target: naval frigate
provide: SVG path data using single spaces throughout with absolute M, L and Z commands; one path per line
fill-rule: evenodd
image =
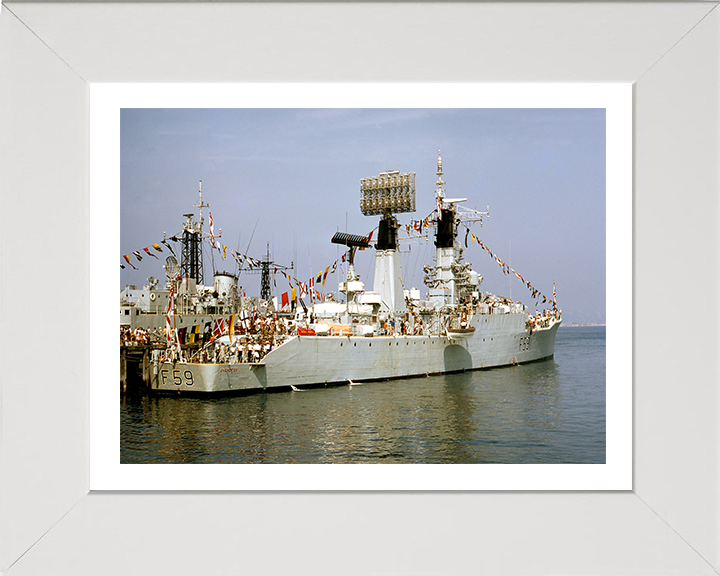
M 348 275 L 338 286 L 346 301 L 324 301 L 302 308 L 291 323 L 272 317 L 257 322 L 272 324 L 271 339 L 262 346 L 241 333 L 247 318 L 240 320 L 240 335 L 233 330 L 234 318 L 226 335 L 211 340 L 194 354 L 182 349 L 178 340 L 169 334 L 167 351 L 153 353 L 150 380 L 150 391 L 208 395 L 343 384 L 457 372 L 514 365 L 552 358 L 561 316 L 553 297 L 553 309 L 533 316 L 523 304 L 479 290 L 483 277 L 463 260 L 463 251 L 458 240 L 458 229 L 464 220 L 480 221 L 487 213 L 459 207 L 466 198 L 448 198 L 445 193 L 441 157 L 439 153 L 435 197 L 435 264 L 424 266 L 424 283 L 429 287 L 423 300 L 417 289 L 403 290 L 396 213 L 415 211 L 415 174 L 392 171 L 361 180 L 360 210 L 367 216 L 380 215 L 376 245 L 373 290 L 368 292 L 354 268 L 356 250 L 370 247 L 369 237 L 336 232 L 331 241 L 347 248 Z M 181 278 L 169 277 L 172 282 L 182 282 Z

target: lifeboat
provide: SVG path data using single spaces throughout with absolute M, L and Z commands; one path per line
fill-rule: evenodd
M 475 333 L 475 327 L 468 327 L 464 328 L 452 328 L 447 330 L 447 334 L 449 338 L 454 339 L 464 339 L 471 338 Z

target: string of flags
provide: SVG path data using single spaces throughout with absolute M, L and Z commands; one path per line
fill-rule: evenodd
M 468 239 L 479 245 L 481 249 L 485 250 L 488 254 L 500 267 L 504 275 L 509 276 L 512 272 L 531 292 L 532 298 L 536 299 L 536 306 L 540 303 L 545 304 L 549 302 L 556 306 L 556 294 L 553 282 L 553 295 L 551 298 L 545 295 L 534 287 L 530 282 L 525 280 L 523 276 L 509 266 L 505 262 L 492 252 L 492 250 L 483 243 L 468 227 L 463 224 L 466 228 L 465 239 L 465 246 L 468 247 Z
M 175 255 L 174 251 L 166 239 L 162 239 L 159 243 L 155 243 L 142 249 L 146 256 L 152 257 L 159 260 L 158 256 L 149 249 L 152 248 L 156 251 L 162 253 L 163 251 L 160 245 L 160 243 L 166 246 L 169 251 Z M 131 252 L 122 256 L 126 264 L 127 264 L 137 271 L 138 268 L 131 262 L 130 256 L 134 255 L 138 263 L 143 260 L 143 254 L 138 250 Z M 176 242 L 180 239 L 174 236 L 168 239 Z M 126 266 L 121 262 L 120 266 L 123 270 Z
M 433 210 L 433 212 L 424 218 L 425 219 L 415 220 L 411 219 L 409 223 L 405 225 L 406 232 L 409 234 L 413 232 L 422 233 L 424 228 L 426 228 L 432 224 L 436 223 L 437 212 Z
M 300 281 L 283 270 L 277 268 L 273 268 L 273 277 L 279 272 L 287 279 L 289 286 L 289 290 L 281 295 L 282 308 L 289 305 L 293 307 L 304 298 L 309 295 L 312 301 L 324 302 L 324 296 L 316 286 L 321 286 L 324 291 L 328 275 L 336 272 L 338 264 L 342 265 L 347 260 L 344 252 L 341 257 L 313 276 L 306 282 Z M 461 224 L 466 228 L 464 242 L 467 249 L 469 240 L 478 245 L 498 264 L 504 275 L 514 274 L 531 292 L 532 298 L 536 299 L 536 306 L 540 303 L 544 304 L 549 302 L 556 306 L 556 296 L 554 284 L 552 299 L 538 290 L 520 274 L 509 266 L 476 236 L 466 225 Z M 227 258 L 228 250 L 242 271 L 244 263 L 252 270 L 261 266 L 262 261 L 238 252 L 220 243 L 214 234 L 213 216 L 209 213 L 211 247 L 219 251 L 223 258 Z M 152 249 L 163 254 L 162 243 L 173 255 L 177 256 L 168 241 L 179 242 L 180 238 L 176 235 L 141 249 L 144 254 L 137 250 L 123 255 L 124 262 L 135 270 L 139 269 L 131 261 L 130 255 L 134 256 L 137 262 L 141 262 L 144 256 L 159 259 Z M 437 222 L 438 213 L 434 211 L 423 219 L 411 221 L 405 225 L 406 232 L 410 233 L 415 232 L 422 233 L 423 229 Z M 372 241 L 373 230 L 367 236 L 368 242 Z M 121 262 L 120 266 L 123 270 L 126 266 Z
M 324 291 L 325 285 L 328 275 L 336 272 L 338 266 L 344 264 L 347 260 L 347 254 L 343 253 L 339 258 L 315 275 L 311 276 L 307 282 L 300 281 L 283 270 L 274 269 L 274 274 L 279 272 L 287 279 L 289 286 L 289 290 L 281 295 L 281 309 L 287 306 L 293 307 L 304 298 L 309 295 L 312 301 L 324 302 L 325 296 L 316 286 L 321 286 Z M 366 237 L 370 243 L 374 232 L 374 229 Z
M 323 300 L 324 296 L 315 288 L 316 281 L 324 289 L 327 276 L 335 272 L 338 264 L 346 262 L 346 253 L 340 258 L 314 276 L 307 282 L 303 282 L 285 272 L 276 268 L 272 269 L 274 274 L 280 273 L 284 275 L 293 291 L 293 302 L 297 301 L 295 294 L 295 288 L 299 288 L 300 298 L 303 298 L 309 294 L 315 299 Z M 262 261 L 247 255 L 238 252 L 220 243 L 211 233 L 213 247 L 221 253 L 224 259 L 229 251 L 241 270 L 245 264 L 251 270 L 261 267 Z M 135 270 L 139 269 L 133 263 L 130 256 L 134 256 L 137 262 L 141 262 L 143 258 L 149 256 L 160 260 L 150 249 L 151 248 L 158 252 L 163 253 L 163 248 L 156 243 L 142 249 L 143 253 L 139 250 L 123 255 L 124 263 L 119 264 L 123 270 L 126 264 Z M 175 255 L 174 251 L 166 240 L 160 241 Z M 174 241 L 181 241 L 175 236 L 168 239 Z
M 306 282 L 300 281 L 283 270 L 276 267 L 273 268 L 273 278 L 279 272 L 287 279 L 290 290 L 282 294 L 281 299 L 283 306 L 290 304 L 294 305 L 299 301 L 309 295 L 312 301 L 324 301 L 324 296 L 316 286 L 324 288 L 328 275 L 336 272 L 338 264 L 342 265 L 347 260 L 347 256 L 344 252 L 341 257 L 313 276 Z M 217 249 L 223 258 L 227 258 L 228 251 L 238 265 L 241 272 L 245 263 L 251 271 L 262 266 L 262 261 L 236 251 L 220 243 L 214 233 L 213 215 L 209 214 L 210 230 L 210 244 L 213 249 Z M 137 270 L 130 257 L 134 255 L 137 262 L 141 262 L 144 256 L 149 256 L 160 260 L 150 249 L 163 253 L 162 244 L 166 246 L 172 254 L 177 256 L 167 240 L 178 242 L 182 240 L 176 235 L 142 249 L 143 254 L 138 250 L 122 255 L 125 263 L 121 262 L 120 266 L 123 270 L 126 264 Z M 374 230 L 365 237 L 371 242 Z
M 142 248 L 142 250 L 136 250 L 130 253 L 122 255 L 124 262 L 122 260 L 120 266 L 124 270 L 127 264 L 135 270 L 138 269 L 131 258 L 131 255 L 135 257 L 136 262 L 141 262 L 144 257 L 152 257 L 159 260 L 158 256 L 151 250 L 151 248 L 160 253 L 165 253 L 160 245 L 163 244 L 173 255 L 177 257 L 177 255 L 168 241 L 179 242 L 182 240 L 176 236 L 164 239 L 147 247 Z M 211 232 L 211 245 L 221 253 L 223 258 L 227 258 L 228 250 L 238 264 L 242 269 L 243 263 L 247 263 L 248 267 L 252 269 L 260 266 L 262 261 L 237 252 L 220 243 Z

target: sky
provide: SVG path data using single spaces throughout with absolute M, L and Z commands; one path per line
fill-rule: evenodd
M 128 253 L 137 271 L 126 265 L 120 272 L 120 289 L 129 283 L 142 287 L 150 276 L 165 281 L 162 265 L 169 251 L 139 261 L 131 254 L 182 231 L 183 214 L 197 211 L 199 180 L 221 244 L 259 260 L 264 258 L 269 245 L 272 261 L 295 269 L 287 272 L 304 282 L 341 257 L 341 248 L 329 241 L 337 230 L 365 236 L 378 226 L 379 216 L 363 216 L 359 209 L 360 180 L 390 170 L 416 173 L 416 212 L 396 215 L 401 225 L 433 213 L 438 151 L 442 153 L 446 197 L 467 198 L 464 207 L 490 212 L 490 216 L 470 230 L 501 259 L 543 294 L 551 296 L 555 280 L 558 304 L 567 323 L 604 323 L 606 310 L 606 118 L 605 109 L 379 109 L 121 109 L 121 256 Z M 506 275 L 479 245 L 469 242 L 463 258 L 485 278 L 479 290 L 509 297 L 536 309 L 528 287 L 513 275 Z M 422 264 L 433 264 L 433 238 L 408 240 L 402 225 L 400 235 L 404 286 L 427 292 L 422 280 Z M 206 246 L 203 255 L 205 284 L 211 284 L 213 270 L 236 272 L 235 261 Z M 375 251 L 367 249 L 356 254 L 356 271 L 371 291 Z M 248 296 L 260 295 L 260 275 L 242 272 L 238 281 Z M 279 296 L 290 288 L 283 275 L 276 275 L 273 296 Z M 340 272 L 329 278 L 324 291 L 336 290 Z M 204 231 L 209 232 L 207 208 Z

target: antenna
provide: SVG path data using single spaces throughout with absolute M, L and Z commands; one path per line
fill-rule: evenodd
M 379 226 L 376 250 L 397 250 L 397 233 L 398 225 L 393 213 L 412 212 L 416 211 L 415 202 L 415 173 L 402 173 L 390 170 L 382 173 L 378 177 L 361 178 L 361 189 L 360 210 L 365 215 L 383 215 Z
M 443 186 L 445 183 L 442 179 L 443 171 L 441 153 L 442 152 L 438 151 L 437 172 L 438 179 L 435 183 L 438 187 L 436 191 L 437 213 L 440 220 L 442 220 L 443 210 L 454 210 L 460 220 L 464 222 L 480 222 L 481 228 L 483 224 L 483 216 L 489 218 L 489 206 L 484 213 L 477 210 L 455 205 L 458 203 L 465 202 L 468 198 L 446 198 Z M 443 204 L 450 205 L 446 209 Z
M 331 242 L 336 244 L 345 245 L 348 247 L 348 256 L 349 266 L 354 266 L 354 258 L 355 252 L 358 247 L 362 248 L 366 248 L 369 246 L 369 242 L 367 238 L 359 235 L 355 235 L 337 231 L 331 239 Z
M 415 173 L 401 173 L 397 171 L 386 171 L 375 177 L 361 178 L 361 191 L 360 208 L 362 213 L 367 216 L 372 215 L 388 215 L 392 213 L 409 212 L 415 212 Z
M 177 260 L 174 256 L 168 256 L 166 259 L 166 264 L 163 266 L 169 279 L 175 279 L 179 274 L 180 270 L 180 266 Z
M 340 232 L 336 232 L 331 239 L 331 243 L 340 244 L 345 245 L 351 247 L 359 247 L 366 248 L 370 245 L 367 237 L 358 235 L 354 235 L 346 233 Z
M 195 207 L 199 208 L 199 231 L 202 232 L 202 228 L 204 223 L 204 220 L 202 212 L 202 207 L 209 207 L 209 205 L 203 203 L 202 198 L 202 179 L 199 182 L 199 203 Z

